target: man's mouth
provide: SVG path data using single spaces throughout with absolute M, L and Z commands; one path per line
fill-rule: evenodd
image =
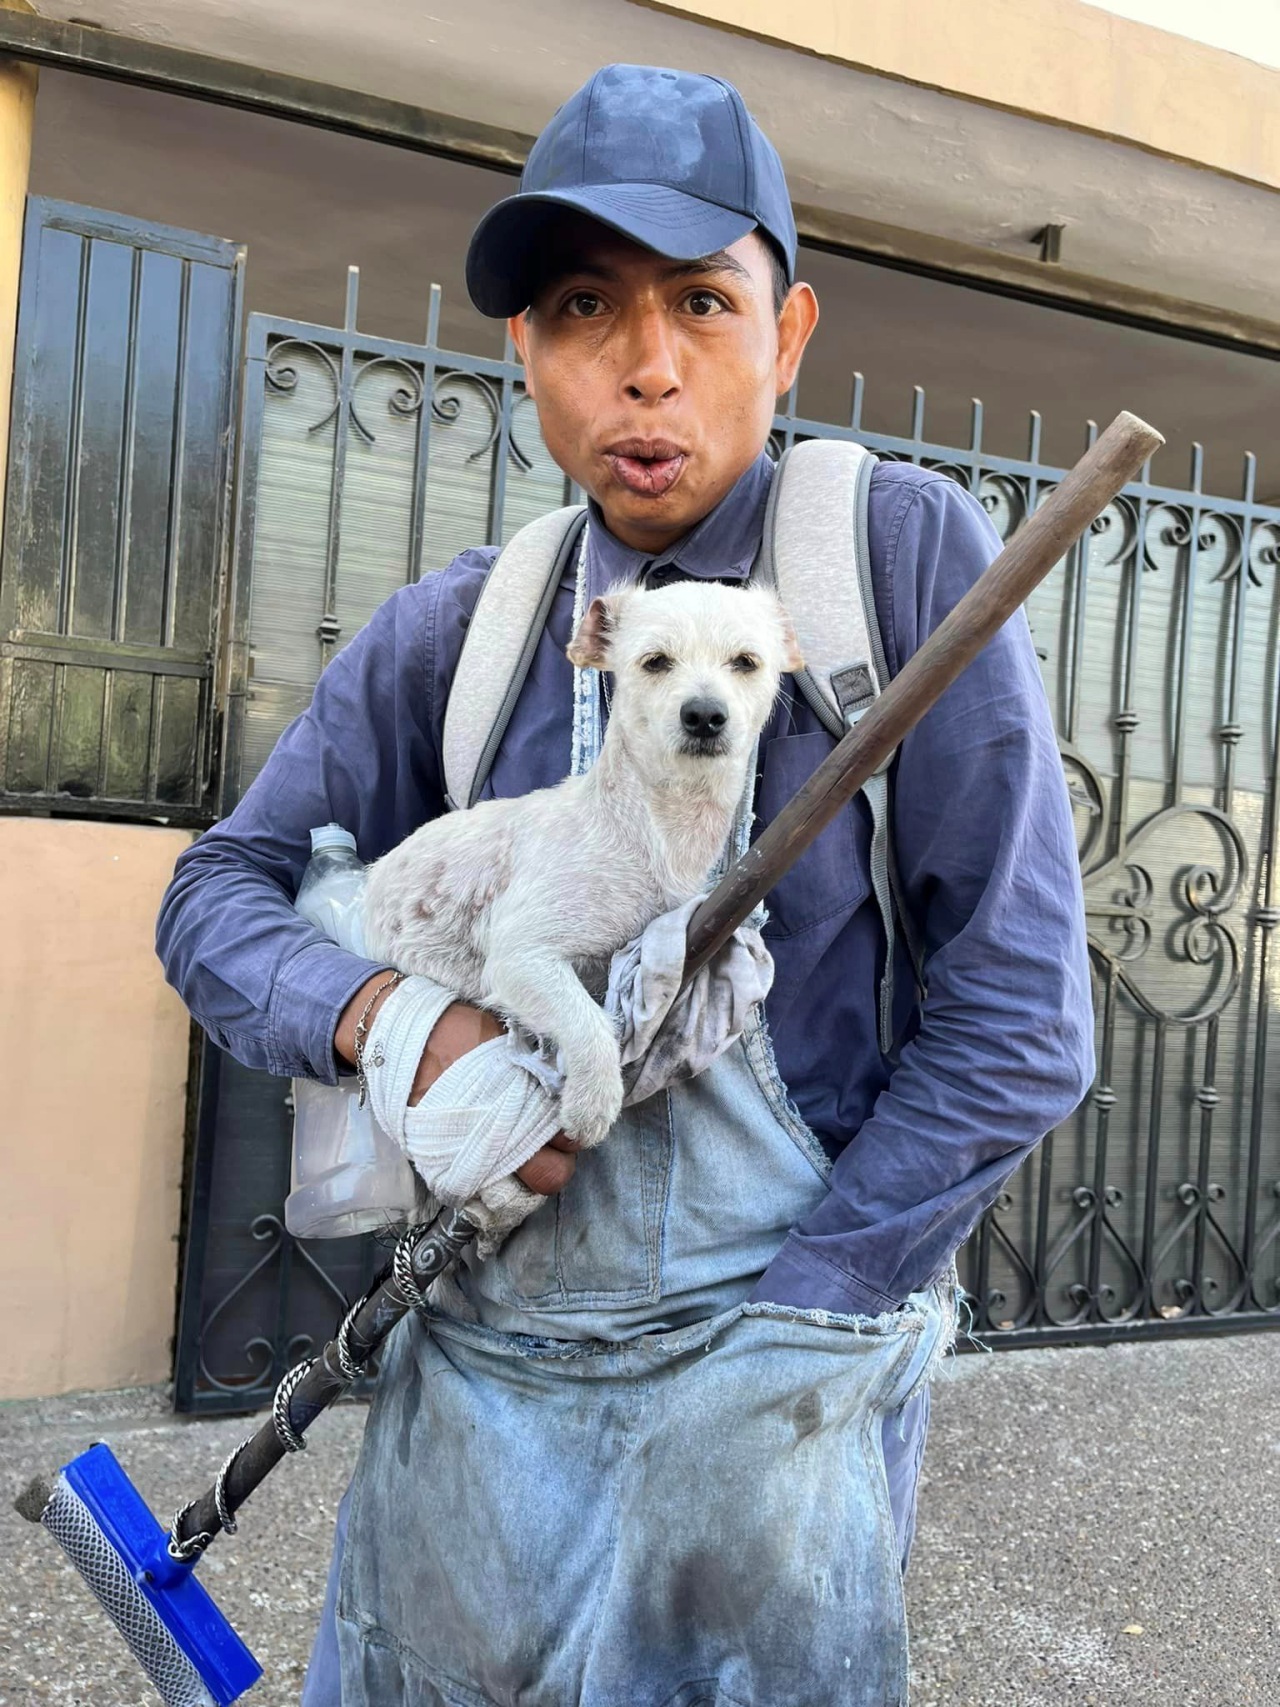
M 688 460 L 686 452 L 674 442 L 661 440 L 627 439 L 607 447 L 603 454 L 619 483 L 641 495 L 657 497 L 669 492 L 679 479 Z

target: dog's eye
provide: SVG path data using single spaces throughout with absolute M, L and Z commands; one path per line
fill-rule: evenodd
M 752 673 L 760 667 L 759 659 L 750 654 L 745 653 L 735 656 L 730 662 L 731 669 L 738 673 Z
M 672 668 L 672 661 L 670 657 L 661 653 L 654 653 L 642 660 L 642 667 L 645 672 L 653 675 L 665 673 Z

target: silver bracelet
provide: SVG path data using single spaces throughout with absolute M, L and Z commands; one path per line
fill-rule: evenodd
M 364 1052 L 369 1030 L 369 1017 L 380 996 L 405 980 L 406 973 L 396 971 L 378 985 L 370 995 L 356 1023 L 353 1042 L 358 1088 L 358 1107 L 364 1109 L 368 1091 Z M 384 1064 L 383 1057 L 375 1055 L 372 1065 L 379 1066 Z

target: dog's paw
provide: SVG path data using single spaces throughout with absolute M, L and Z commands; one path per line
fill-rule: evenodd
M 564 1134 L 588 1149 L 596 1145 L 605 1138 L 621 1112 L 624 1091 L 620 1067 L 615 1063 L 596 1065 L 589 1073 L 568 1073 L 561 1097 L 561 1120 Z

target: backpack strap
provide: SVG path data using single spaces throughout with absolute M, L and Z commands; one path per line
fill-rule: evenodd
M 890 678 L 872 584 L 868 526 L 869 489 L 876 458 L 861 445 L 845 440 L 815 439 L 798 443 L 783 455 L 772 484 L 756 574 L 773 586 L 792 619 L 806 666 L 795 674 L 796 687 L 832 735 L 842 737 L 873 704 Z M 879 993 L 879 1039 L 882 1052 L 890 1054 L 893 1044 L 894 961 L 896 925 L 899 920 L 921 993 L 924 989 L 922 960 L 900 896 L 891 847 L 889 770 L 892 754 L 861 789 L 872 815 L 871 880 L 886 939 L 885 966 Z
M 468 808 L 478 800 L 525 682 L 556 591 L 579 542 L 586 515 L 585 506 L 569 506 L 540 517 L 519 530 L 497 556 L 483 584 L 469 624 L 450 689 L 443 730 L 442 753 L 447 805 L 452 809 Z

